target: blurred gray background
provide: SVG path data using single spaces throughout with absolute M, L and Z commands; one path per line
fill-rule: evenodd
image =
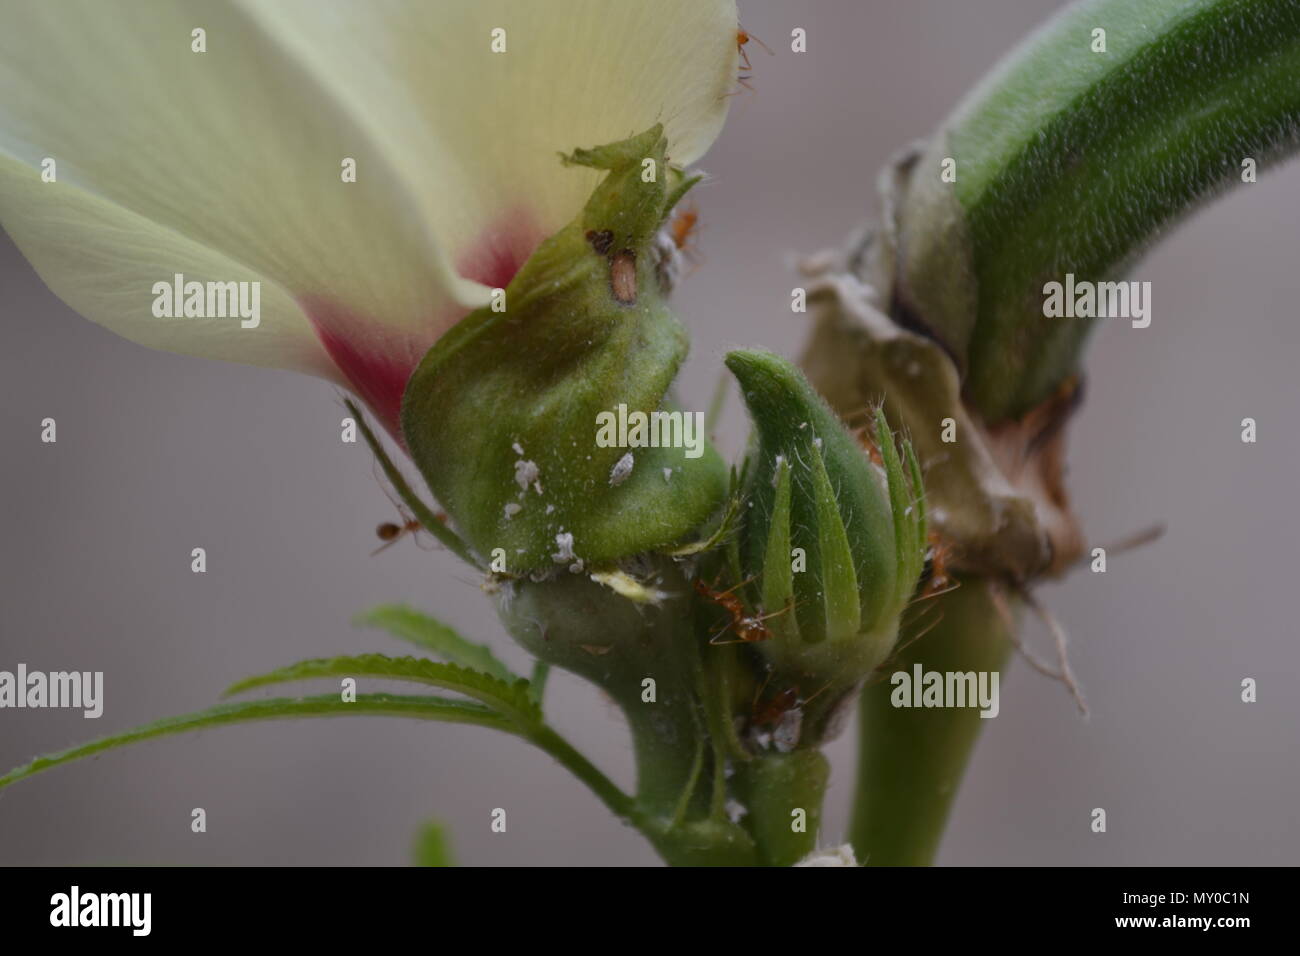
M 1300 167 L 1289 165 L 1205 209 L 1162 244 L 1137 270 L 1155 288 L 1151 328 L 1106 327 L 1090 352 L 1090 396 L 1073 429 L 1070 479 L 1086 529 L 1103 543 L 1162 519 L 1170 528 L 1164 540 L 1040 592 L 1072 633 L 1073 662 L 1094 714 L 1080 721 L 1065 690 L 1016 662 L 1004 679 L 1001 715 L 986 725 L 938 860 L 944 864 L 1293 864 L 1300 849 L 1299 658 L 1291 599 L 1300 519 L 1291 501 L 1300 473 L 1296 241 L 1300 232 Z M 340 444 L 337 392 L 314 379 L 145 351 L 77 317 L 48 292 L 9 242 L 0 238 L 0 448 L 0 668 L 104 670 L 107 712 L 96 722 L 67 711 L 0 711 L 0 763 L 5 769 L 42 752 L 212 703 L 232 680 L 305 657 L 371 650 L 404 653 L 403 643 L 349 626 L 352 614 L 378 602 L 407 602 L 438 615 L 523 665 L 470 574 L 446 553 L 425 553 L 408 540 L 372 559 L 374 525 L 393 516 L 363 447 Z M 389 719 L 271 722 L 160 740 L 52 771 L 0 793 L 0 863 L 404 864 L 418 823 L 433 815 L 446 822 L 464 864 L 653 864 L 656 855 L 548 757 L 519 741 L 484 730 Z M 782 3 L 742 2 L 742 24 L 778 51 L 772 58 L 750 47 L 757 93 L 737 96 L 724 134 L 702 164 L 713 179 L 698 191 L 704 260 L 677 295 L 695 345 L 682 390 L 698 408 L 706 403 L 726 347 L 754 343 L 796 356 L 807 329 L 789 310 L 789 255 L 835 244 L 859 221 L 876 215 L 874 174 L 897 147 L 927 133 L 994 60 L 1059 5 L 1048 0 L 810 0 Z M 547 704 L 559 728 L 619 781 L 631 785 L 631 752 L 622 720 L 594 688 L 557 674 Z M 825 842 L 842 840 L 854 751 L 851 732 L 835 743 Z M 744 418 L 733 399 L 727 418 L 731 452 L 739 448 Z M 1242 445 L 1239 421 L 1249 415 L 1259 421 L 1259 443 Z M 1259 680 L 1259 703 L 1239 702 L 1242 677 Z M 792 27 L 808 29 L 808 53 L 788 52 Z M 1090 809 L 1107 808 L 1109 833 L 1090 833 Z M 190 573 L 190 549 L 207 548 L 208 574 Z M 57 418 L 58 444 L 40 444 L 39 422 Z M 191 808 L 207 809 L 208 833 L 190 833 Z M 489 831 L 494 807 L 508 810 L 508 833 Z M 1030 625 L 1028 640 L 1047 646 L 1042 626 Z

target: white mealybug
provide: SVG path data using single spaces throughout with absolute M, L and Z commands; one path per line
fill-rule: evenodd
M 628 452 L 619 459 L 612 468 L 610 473 L 609 482 L 611 486 L 616 486 L 622 483 L 631 475 L 634 465 L 634 457 L 632 452 Z

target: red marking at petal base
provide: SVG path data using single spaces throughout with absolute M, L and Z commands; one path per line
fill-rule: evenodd
M 451 302 L 445 314 L 430 316 L 415 329 L 393 328 L 322 297 L 307 295 L 298 299 L 326 351 L 362 400 L 404 448 L 400 419 L 401 402 L 409 378 L 434 342 L 469 312 Z M 516 208 L 485 229 L 458 261 L 457 274 L 492 288 L 505 288 L 545 236 L 530 212 Z
M 546 235 L 528 211 L 515 209 L 499 218 L 485 229 L 474 242 L 456 261 L 457 274 L 492 288 L 506 288 Z
M 356 392 L 394 438 L 404 447 L 400 422 L 401 399 L 410 376 L 445 324 L 430 322 L 427 329 L 417 333 L 394 330 L 356 315 L 340 305 L 320 298 L 308 296 L 299 299 L 323 346 Z

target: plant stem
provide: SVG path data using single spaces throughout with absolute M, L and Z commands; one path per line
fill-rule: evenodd
M 829 762 L 818 749 L 802 749 L 786 754 L 777 753 L 760 755 L 737 771 L 737 789 L 742 795 L 749 814 L 745 822 L 755 837 L 763 863 L 772 866 L 790 866 L 816 849 L 825 792 L 830 772 Z
M 885 679 L 867 686 L 861 695 L 858 773 L 850 836 L 858 859 L 866 865 L 930 865 L 936 853 L 966 764 L 985 721 L 976 707 L 895 708 L 890 701 L 894 688 L 886 674 Z M 1007 625 L 995 602 L 990 589 L 997 586 L 984 579 L 970 577 L 956 590 L 936 598 L 943 619 L 932 631 L 905 649 L 889 672 L 908 671 L 919 662 L 927 672 L 1001 671 L 1011 647 Z
M 636 813 L 632 798 L 624 792 L 601 771 L 554 730 L 548 726 L 542 726 L 536 731 L 526 735 L 526 739 L 550 755 L 582 782 L 618 817 L 635 822 Z

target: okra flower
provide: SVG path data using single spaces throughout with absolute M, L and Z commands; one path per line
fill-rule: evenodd
M 700 157 L 721 128 L 735 74 L 737 17 L 733 0 L 668 0 L 650 3 L 343 0 L 112 1 L 0 2 L 0 223 L 53 291 L 83 316 L 148 347 L 257 365 L 289 368 L 333 380 L 357 392 L 395 435 L 407 379 L 436 340 L 510 281 L 539 244 L 577 215 L 602 174 L 560 165 L 556 153 L 616 141 L 662 122 L 672 161 L 679 166 Z M 247 282 L 259 294 L 239 300 L 253 314 L 210 314 L 211 290 L 190 309 L 157 304 L 173 284 L 180 293 Z

